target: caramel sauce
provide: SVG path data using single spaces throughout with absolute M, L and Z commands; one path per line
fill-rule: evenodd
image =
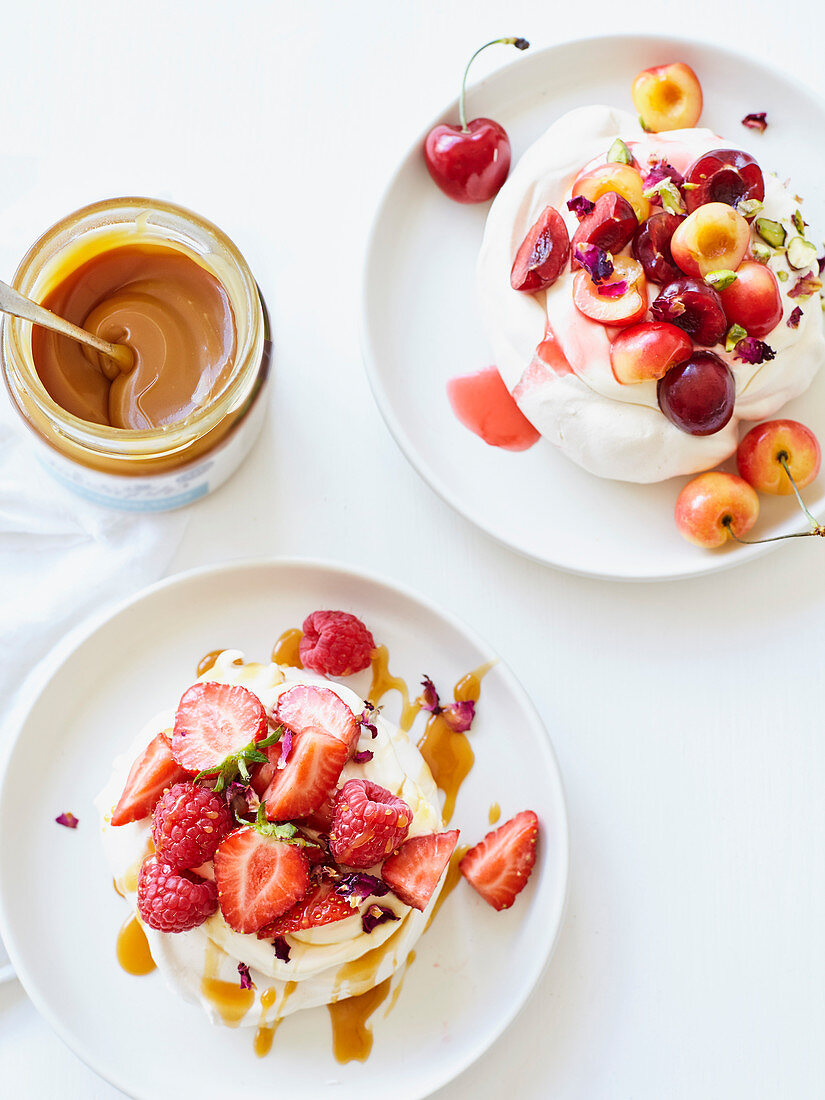
M 284 665 L 300 669 L 303 668 L 299 653 L 299 648 L 303 635 L 302 631 L 297 628 L 291 628 L 282 633 L 274 645 L 272 652 L 272 662 L 279 665 Z
M 425 932 L 429 929 L 437 914 L 447 898 L 453 891 L 462 876 L 459 865 L 461 860 L 470 847 L 466 846 L 457 846 L 452 855 L 445 873 L 444 884 L 431 912 L 425 927 Z
M 253 1049 L 256 1056 L 260 1058 L 264 1057 L 270 1052 L 273 1042 L 275 1032 L 277 1029 L 277 1025 L 273 1026 L 259 1026 L 256 1032 L 253 1043 Z
M 405 731 L 409 731 L 420 709 L 420 705 L 416 700 L 411 701 L 406 683 L 403 679 L 393 676 L 389 671 L 389 654 L 386 646 L 380 644 L 373 652 L 371 660 L 372 668 L 372 679 L 367 699 L 376 707 L 388 691 L 395 690 L 401 695 L 402 703 L 402 711 L 399 725 Z
M 282 1021 L 284 1007 L 297 986 L 296 980 L 285 983 L 283 995 L 278 1010 L 278 1016 L 270 1023 L 266 1022 L 268 1010 L 272 1008 L 276 1001 L 278 992 L 276 987 L 268 987 L 261 995 L 261 1017 L 252 1047 L 257 1057 L 265 1057 L 271 1049 L 274 1037 Z
M 237 1027 L 254 1003 L 255 997 L 255 989 L 241 989 L 239 982 L 229 982 L 217 979 L 219 957 L 225 953 L 210 941 L 207 945 L 205 958 L 204 971 L 201 983 L 201 992 L 205 999 L 209 1001 L 216 1010 L 226 1026 Z
M 133 893 L 137 891 L 140 868 L 145 858 L 153 854 L 155 850 L 153 842 L 150 836 L 147 840 L 144 852 L 126 871 L 121 879 L 114 881 L 114 887 L 117 893 L 124 897 L 126 893 Z
M 500 820 L 501 814 L 501 810 L 500 805 L 496 802 L 491 804 L 488 814 L 488 821 L 491 825 L 495 824 Z
M 445 825 L 451 821 L 459 789 L 472 768 L 475 757 L 467 734 L 452 730 L 441 714 L 431 714 L 423 734 L 418 743 L 418 748 L 429 767 L 438 788 L 445 793 L 445 801 L 442 815 Z M 458 701 L 478 701 L 482 680 L 495 662 L 489 662 L 460 679 L 454 689 L 454 698 Z
M 123 898 L 125 898 L 125 893 L 121 889 L 116 878 L 113 878 L 113 883 L 114 889 L 117 894 Z
M 225 649 L 215 649 L 206 654 L 197 664 L 196 675 L 201 677 L 211 670 L 214 666 L 218 658 Z
M 342 1064 L 352 1061 L 366 1062 L 373 1045 L 373 1032 L 368 1026 L 368 1020 L 389 994 L 392 979 L 390 977 L 378 985 L 357 996 L 344 999 L 328 1005 L 333 1035 L 333 1052 L 337 1061 Z
M 415 950 L 411 950 L 408 955 L 402 968 L 396 985 L 392 992 L 390 1002 L 384 1014 L 385 1019 L 395 1007 L 401 992 L 407 972 L 412 964 L 415 960 L 416 954 Z
M 118 933 L 116 950 L 118 961 L 123 970 L 132 975 L 138 976 L 148 974 L 156 968 L 144 930 L 137 917 L 133 914 L 125 922 Z

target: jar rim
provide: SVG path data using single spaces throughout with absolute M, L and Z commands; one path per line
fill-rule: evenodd
M 172 225 L 150 222 L 154 214 L 174 222 L 174 242 L 193 252 L 222 284 L 232 303 L 238 339 L 231 374 L 223 389 L 206 404 L 179 421 L 156 428 L 142 429 L 121 428 L 89 422 L 63 409 L 49 394 L 36 371 L 31 350 L 31 323 L 6 315 L 2 322 L 2 369 L 11 397 L 26 419 L 30 419 L 21 405 L 18 386 L 55 431 L 77 445 L 102 455 L 143 457 L 161 455 L 170 456 L 189 447 L 193 439 L 211 432 L 223 418 L 248 400 L 263 348 L 264 318 L 259 288 L 245 259 L 230 237 L 211 221 L 178 204 L 139 196 L 128 196 L 93 202 L 67 215 L 47 229 L 28 249 L 13 276 L 12 285 L 24 294 L 49 261 L 86 236 L 127 224 L 135 224 L 141 215 L 148 215 L 147 224 L 158 231 L 143 238 L 148 241 L 169 241 Z M 209 259 L 210 254 L 229 266 L 233 286 L 229 286 Z

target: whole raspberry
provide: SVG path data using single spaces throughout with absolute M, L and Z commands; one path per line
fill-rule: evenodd
M 146 858 L 142 863 L 138 878 L 138 910 L 143 921 L 151 928 L 168 933 L 182 932 L 199 926 L 216 911 L 218 904 L 217 890 L 214 882 L 200 879 L 189 871 L 176 871 L 163 862 L 155 855 Z
M 343 677 L 361 671 L 369 666 L 375 643 L 373 636 L 362 621 L 353 615 L 342 611 L 320 610 L 308 615 L 303 624 L 303 635 L 299 647 L 299 656 L 304 667 L 329 676 Z
M 175 784 L 162 795 L 153 812 L 152 837 L 157 852 L 165 863 L 176 869 L 192 869 L 211 859 L 223 838 L 233 828 L 232 816 L 225 800 L 207 788 L 184 782 Z
M 412 819 L 411 810 L 405 802 L 377 784 L 365 779 L 353 779 L 344 784 L 335 797 L 329 846 L 336 862 L 360 869 L 369 867 L 387 857 L 399 847 L 407 837 Z

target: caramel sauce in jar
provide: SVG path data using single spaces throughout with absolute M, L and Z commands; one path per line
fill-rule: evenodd
M 117 959 L 123 970 L 132 975 L 140 976 L 150 973 L 156 968 L 144 930 L 136 915 L 132 914 L 123 925 L 118 934 L 116 947 Z
M 302 631 L 297 628 L 291 628 L 283 632 L 273 647 L 271 658 L 273 663 L 299 669 L 303 668 L 299 652 L 299 648 L 303 635 Z

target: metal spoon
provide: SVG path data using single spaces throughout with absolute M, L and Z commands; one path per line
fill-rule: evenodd
M 134 365 L 134 357 L 130 348 L 123 344 L 111 343 L 64 319 L 24 296 L 10 286 L 0 280 L 0 310 L 22 319 L 26 320 L 83 343 L 99 352 L 113 361 L 121 372 L 128 373 Z

